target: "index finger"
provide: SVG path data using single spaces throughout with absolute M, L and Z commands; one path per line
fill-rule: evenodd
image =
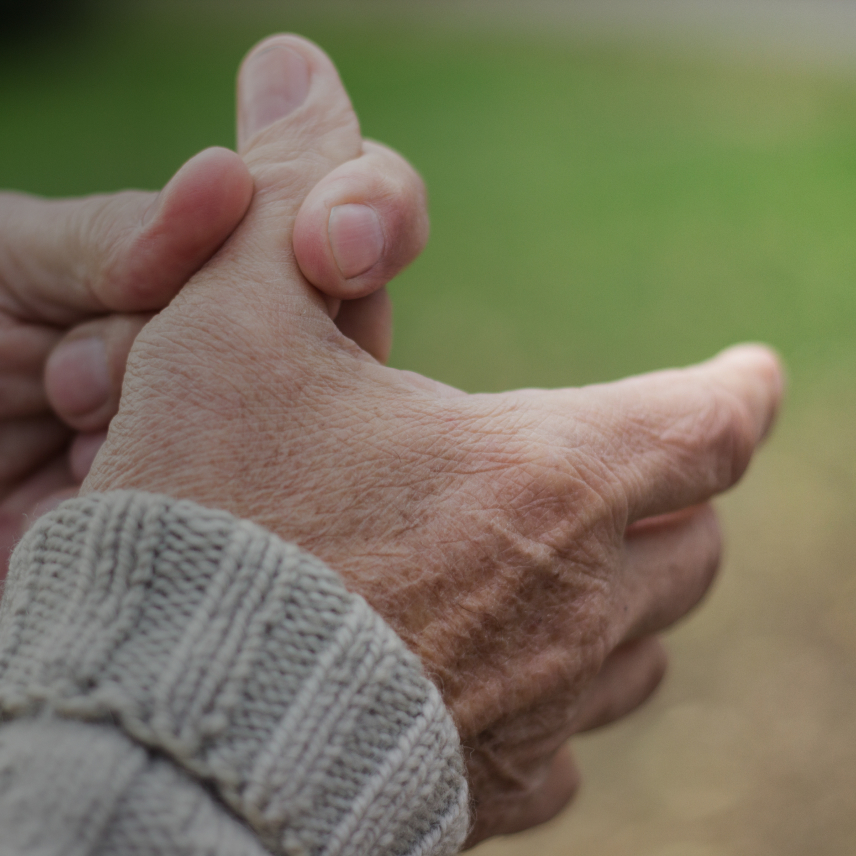
M 663 371 L 577 391 L 592 401 L 594 411 L 604 414 L 598 422 L 596 445 L 604 444 L 603 455 L 626 495 L 628 523 L 702 503 L 735 484 L 745 471 L 757 447 L 772 426 L 781 403 L 785 378 L 779 358 L 771 349 L 757 345 L 742 345 L 727 350 L 707 362 L 686 369 Z
M 180 168 L 160 194 L 135 191 L 73 199 L 48 200 L 17 193 L 0 193 L 0 306 L 15 317 L 29 321 L 64 326 L 92 316 L 117 311 L 131 312 L 161 309 L 226 240 L 245 214 L 252 195 L 252 180 L 238 155 L 225 149 L 211 148 L 198 154 Z

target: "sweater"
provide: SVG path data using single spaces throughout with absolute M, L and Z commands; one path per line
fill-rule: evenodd
M 395 633 L 322 562 L 248 521 L 186 501 L 137 492 L 122 491 L 70 500 L 37 521 L 14 551 L 0 611 L 0 856 L 331 856 L 386 855 L 443 856 L 459 851 L 468 826 L 467 790 L 457 732 L 436 688 Z

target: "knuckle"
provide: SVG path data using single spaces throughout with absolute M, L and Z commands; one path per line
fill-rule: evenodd
M 517 511 L 537 535 L 538 542 L 548 546 L 560 556 L 575 556 L 594 566 L 606 564 L 609 544 L 618 543 L 624 530 L 627 514 L 627 503 L 624 491 L 618 479 L 610 467 L 593 455 L 583 454 L 570 455 L 548 439 L 538 443 L 529 444 L 519 464 L 508 473 L 503 500 Z
M 395 248 L 404 253 L 412 252 L 414 246 L 421 246 L 427 241 L 427 198 L 424 190 L 414 181 L 400 181 L 385 179 L 376 189 L 374 202 L 384 221 L 386 233 L 393 238 Z
M 310 152 L 301 152 L 293 153 L 287 158 L 278 157 L 273 144 L 266 146 L 261 146 L 253 152 L 254 157 L 248 156 L 247 162 L 255 180 L 257 203 L 273 204 L 291 211 L 294 207 L 294 198 L 299 198 L 298 193 L 304 193 L 315 183 L 325 166 L 323 157 Z
M 694 458 L 706 458 L 708 462 L 710 488 L 714 491 L 722 490 L 734 484 L 741 476 L 749 464 L 757 442 L 757 429 L 753 415 L 748 405 L 732 392 L 720 386 L 712 385 L 697 392 L 695 404 L 686 409 L 687 416 L 677 422 L 671 434 L 673 442 L 684 447 L 688 456 Z
M 733 393 L 726 390 L 719 390 L 714 397 L 714 404 L 716 415 L 712 420 L 712 431 L 713 447 L 719 463 L 717 484 L 723 487 L 730 486 L 739 479 L 749 464 L 757 439 L 754 417 L 746 403 Z
M 401 165 L 396 177 L 396 191 L 399 196 L 407 200 L 413 208 L 420 211 L 427 208 L 427 188 L 421 175 L 407 162 L 401 159 Z
M 615 504 L 611 480 L 607 491 L 598 482 L 609 477 L 598 472 L 596 480 L 588 471 L 577 466 L 543 434 L 534 442 L 532 432 L 516 431 L 500 435 L 482 432 L 475 450 L 479 469 L 461 473 L 458 489 L 466 493 L 468 503 L 477 496 L 479 511 L 464 522 L 468 532 L 484 532 L 476 546 L 477 564 L 495 572 L 491 620 L 479 649 L 489 650 L 510 665 L 528 657 L 538 666 L 524 695 L 531 699 L 560 699 L 563 712 L 598 670 L 609 648 L 612 633 L 610 603 L 618 574 L 622 526 L 616 524 Z M 507 696 L 495 701 L 500 708 L 511 702 Z M 499 640 L 493 631 L 495 627 L 505 628 Z M 480 638 L 481 631 L 473 628 L 471 635 Z
M 109 196 L 104 195 L 91 197 L 78 211 L 78 218 L 74 235 L 79 251 L 71 256 L 85 260 L 76 273 L 77 278 L 97 300 L 103 301 L 113 309 L 112 292 L 122 278 L 123 262 L 134 238 L 143 227 L 145 215 L 151 203 L 150 195 L 132 191 L 125 191 Z
M 399 155 L 391 155 L 394 159 L 392 168 L 382 160 L 372 162 L 371 193 L 384 221 L 387 234 L 392 236 L 400 254 L 407 255 L 422 248 L 427 241 L 428 233 L 428 195 L 424 181 L 419 173 Z

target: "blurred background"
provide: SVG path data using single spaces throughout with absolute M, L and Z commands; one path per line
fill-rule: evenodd
M 588 854 L 592 856 L 851 856 L 856 850 L 856 189 L 856 2 L 584 0 L 325 2 L 234 0 L 99 3 L 94 0 L 0 0 L 0 186 L 53 196 L 161 186 L 183 160 L 208 144 L 233 145 L 233 85 L 238 61 L 256 40 L 274 31 L 293 30 L 317 40 L 336 60 L 367 133 L 396 147 L 423 172 L 432 198 L 433 236 L 425 256 L 395 283 L 396 341 L 392 362 L 473 391 L 587 383 L 699 360 L 740 339 L 765 340 L 783 352 L 791 372 L 790 398 L 779 428 L 741 486 L 720 503 L 729 544 L 723 575 L 704 608 L 670 636 L 673 670 L 657 698 L 631 720 L 574 742 L 586 782 L 573 808 L 541 829 L 481 846 L 477 856 Z

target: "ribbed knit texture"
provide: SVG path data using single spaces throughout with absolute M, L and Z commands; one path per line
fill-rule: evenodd
M 312 856 L 451 854 L 459 850 L 468 828 L 467 793 L 456 730 L 437 692 L 398 637 L 322 563 L 253 524 L 188 502 L 131 491 L 73 499 L 37 522 L 15 551 L 0 614 L 0 843 L 16 843 L 10 853 L 75 856 L 164 853 L 256 855 L 258 840 L 273 853 Z

